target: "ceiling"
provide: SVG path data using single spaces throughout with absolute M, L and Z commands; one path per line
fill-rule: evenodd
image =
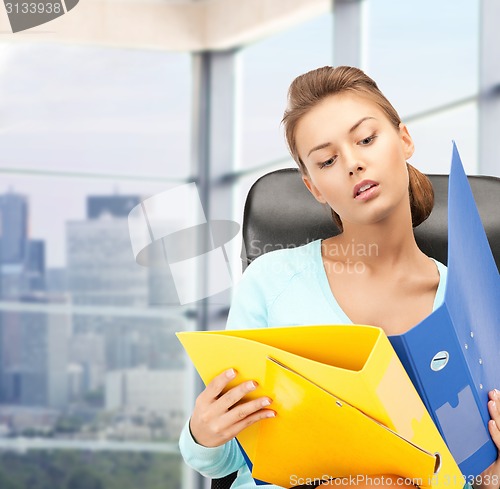
M 144 49 L 155 49 L 186 52 L 210 50 L 225 50 L 244 45 L 324 13 L 332 8 L 332 0 L 80 0 L 76 6 L 65 14 L 40 26 L 12 34 L 6 11 L 0 8 L 0 27 L 5 41 L 83 43 Z

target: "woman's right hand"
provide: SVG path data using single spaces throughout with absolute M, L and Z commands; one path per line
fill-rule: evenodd
M 236 436 L 245 428 L 262 419 L 273 417 L 277 414 L 273 411 L 265 408 L 271 404 L 272 400 L 267 397 L 261 397 L 250 401 L 239 403 L 245 395 L 255 390 L 258 385 L 253 381 L 246 381 L 232 388 L 222 395 L 222 393 L 227 384 L 235 378 L 237 374 L 234 369 L 229 369 L 214 378 L 197 398 L 189 425 L 191 433 L 197 443 L 206 447 L 216 447 L 222 445 Z

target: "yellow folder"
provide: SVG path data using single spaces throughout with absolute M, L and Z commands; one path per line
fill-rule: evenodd
M 339 477 L 359 475 L 392 474 L 418 480 L 421 487 L 463 487 L 463 479 L 459 469 L 402 366 L 383 330 L 372 326 L 328 325 L 200 332 L 182 332 L 177 335 L 206 384 L 225 369 L 235 368 L 239 374 L 228 388 L 247 380 L 256 380 L 259 386 L 247 399 L 268 395 L 273 401 L 272 407 L 277 413 L 277 417 L 261 421 L 242 431 L 237 438 L 253 465 L 251 474 L 257 479 L 289 488 L 302 478 Z

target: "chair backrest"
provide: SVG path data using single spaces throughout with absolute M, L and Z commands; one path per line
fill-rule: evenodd
M 242 259 L 244 268 L 254 259 L 266 252 L 287 247 L 296 247 L 317 239 L 322 239 L 338 234 L 339 230 L 333 222 L 329 208 L 318 203 L 306 188 L 297 169 L 291 168 L 268 173 L 255 182 L 250 190 L 246 201 L 243 222 L 243 240 Z M 434 188 L 435 196 L 435 204 L 430 217 L 415 229 L 416 241 L 423 252 L 445 264 L 447 263 L 447 217 L 448 175 L 428 175 Z M 487 176 L 468 176 L 469 180 L 480 215 L 498 267 L 500 268 L 500 178 Z
M 237 473 L 238 472 L 234 472 L 222 478 L 218 479 L 212 479 L 211 484 L 211 489 L 230 489 L 230 488 L 236 477 Z
M 339 230 L 334 223 L 329 208 L 318 203 L 306 188 L 297 169 L 291 168 L 268 173 L 255 182 L 250 190 L 246 200 L 243 223 L 243 241 L 242 254 L 243 268 L 260 255 L 273 250 L 299 246 L 317 239 L 322 239 L 338 234 Z M 416 240 L 423 252 L 445 264 L 447 263 L 447 219 L 448 175 L 428 175 L 434 188 L 435 196 L 435 205 L 429 218 L 415 229 Z M 500 268 L 500 178 L 485 176 L 468 176 L 469 180 L 480 215 L 498 268 Z M 212 489 L 229 489 L 236 476 L 235 472 L 221 479 L 212 480 Z

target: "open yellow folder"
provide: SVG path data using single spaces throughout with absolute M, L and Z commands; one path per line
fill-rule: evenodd
M 182 333 L 177 335 L 206 384 L 225 369 L 235 368 L 239 374 L 228 388 L 246 380 L 255 380 L 260 385 L 248 398 L 254 398 L 266 395 L 273 399 L 272 407 L 277 413 L 277 417 L 259 422 L 242 431 L 237 438 L 253 465 L 252 474 L 254 478 L 285 487 L 290 487 L 303 478 L 341 477 L 349 475 L 393 474 L 417 480 L 421 487 L 463 487 L 463 479 L 459 469 L 402 366 L 383 330 L 372 326 L 330 325 Z

